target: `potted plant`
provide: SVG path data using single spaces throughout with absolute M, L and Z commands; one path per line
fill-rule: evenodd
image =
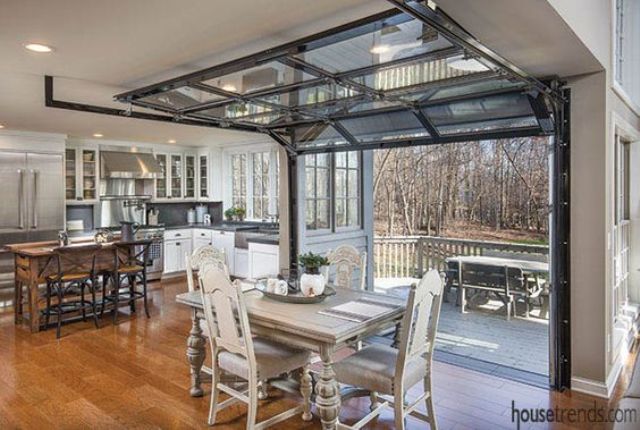
M 236 209 L 233 207 L 231 207 L 224 211 L 225 219 L 226 217 L 227 221 L 232 221 L 236 214 Z
M 245 209 L 241 207 L 237 207 L 236 209 L 235 207 L 235 214 L 237 218 L 238 221 L 243 221 L 245 217 L 246 213 L 246 211 Z
M 304 272 L 300 279 L 300 288 L 302 293 L 306 296 L 310 296 L 321 295 L 324 291 L 326 281 L 324 277 L 320 272 L 320 268 L 329 264 L 328 259 L 323 256 L 309 252 L 310 253 L 299 255 L 298 261 Z

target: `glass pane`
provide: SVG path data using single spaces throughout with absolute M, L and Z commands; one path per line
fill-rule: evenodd
M 371 142 L 413 137 L 427 137 L 430 135 L 415 115 L 407 111 L 397 111 L 355 118 L 340 120 L 340 123 L 360 142 Z
M 315 174 L 314 176 L 315 171 L 314 168 L 306 168 L 306 195 L 310 197 L 315 197 Z
M 442 37 L 436 31 L 416 20 L 410 18 L 406 15 L 400 14 L 363 27 L 359 30 L 350 30 L 350 34 L 357 35 L 341 42 L 328 44 L 322 38 L 318 43 L 324 46 L 297 55 L 298 58 L 331 72 L 340 72 L 387 62 L 393 60 L 407 58 L 450 47 L 453 45 Z
M 348 157 L 348 164 L 349 168 L 357 168 L 358 166 L 358 152 L 356 151 L 349 151 L 348 153 L 347 151 Z
M 328 167 L 329 165 L 329 154 L 318 154 L 316 155 L 317 159 L 317 165 L 319 166 Z
M 439 60 L 426 61 L 378 70 L 373 73 L 368 74 L 352 79 L 355 81 L 374 89 L 385 91 L 425 84 L 487 71 L 487 68 L 473 71 L 467 70 L 463 70 L 451 66 L 450 59 L 437 59 Z
M 267 124 L 280 118 L 282 116 L 275 110 L 268 106 L 247 102 L 233 102 L 231 103 L 194 113 L 191 115 L 219 119 L 226 119 L 243 121 L 261 124 Z
M 321 197 L 328 198 L 329 196 L 330 181 L 329 178 L 329 169 L 319 168 L 317 170 L 317 197 Z
M 253 194 L 254 196 L 258 196 L 262 195 L 262 183 L 261 176 L 258 176 L 254 174 L 253 179 Z
M 463 133 L 468 133 L 492 130 L 510 128 L 531 127 L 538 126 L 538 120 L 534 117 L 523 117 L 519 118 L 516 118 L 493 120 L 474 122 L 462 124 L 457 124 L 437 127 L 438 131 L 443 135 L 447 135 Z
M 208 85 L 230 92 L 244 94 L 256 91 L 283 85 L 300 82 L 315 78 L 314 76 L 288 66 L 277 61 L 273 61 L 265 64 L 212 79 L 202 82 Z
M 422 109 L 423 112 L 439 130 L 444 126 L 464 126 L 460 129 L 468 128 L 464 124 L 512 118 L 518 118 L 534 116 L 531 106 L 526 96 L 522 94 L 504 94 L 432 106 L 428 106 Z
M 315 166 L 316 160 L 317 155 L 313 154 L 311 155 L 307 155 L 303 156 L 305 164 L 305 166 Z
M 346 185 L 347 171 L 344 169 L 336 169 L 335 174 L 335 190 L 336 198 L 342 197 L 346 197 L 347 193 Z
M 317 223 L 317 228 L 322 229 L 327 229 L 330 227 L 329 222 L 329 200 L 317 200 L 317 213 L 316 217 Z
M 359 171 L 357 170 L 350 169 L 348 172 L 348 196 L 351 197 L 357 197 L 358 195 L 359 183 Z
M 225 97 L 185 86 L 180 88 L 157 94 L 141 98 L 139 100 L 147 103 L 166 108 L 177 110 L 195 106 L 202 103 L 223 100 Z
M 354 226 L 359 225 L 359 200 L 355 199 L 348 199 L 348 218 L 347 222 L 349 226 Z
M 345 199 L 335 199 L 336 223 L 336 227 L 343 227 L 347 225 L 346 223 L 347 221 Z
M 309 200 L 309 198 L 306 202 L 306 207 L 305 220 L 307 229 L 308 229 L 312 230 L 316 228 L 315 219 L 316 221 L 315 212 L 315 200 Z
M 336 166 L 336 167 L 341 168 L 342 166 L 342 168 L 346 167 L 346 158 L 347 156 L 345 152 L 339 152 L 335 154 Z
M 435 92 L 428 100 L 436 100 L 453 97 L 461 95 L 478 93 L 488 91 L 519 87 L 523 84 L 517 82 L 513 82 L 503 79 L 494 79 L 492 80 L 488 80 L 466 84 L 453 85 L 438 89 Z
M 289 107 L 296 107 L 328 102 L 355 96 L 360 93 L 337 84 L 325 84 L 323 85 L 304 88 L 280 94 L 275 94 L 259 98 L 258 99 L 268 102 L 278 104 Z M 335 109 L 330 109 L 328 113 L 335 111 L 343 105 L 338 105 Z
M 261 199 L 259 198 L 254 198 L 253 201 L 253 205 L 254 217 L 257 218 L 262 218 L 263 214 L 262 212 Z
M 338 133 L 334 128 L 324 123 L 314 124 L 310 126 L 303 126 L 295 129 L 296 141 L 297 145 L 302 146 L 320 146 L 346 144 L 346 141 L 343 136 Z

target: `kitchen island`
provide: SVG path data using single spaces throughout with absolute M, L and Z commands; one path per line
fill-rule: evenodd
M 14 303 L 15 323 L 20 325 L 27 317 L 31 332 L 38 332 L 40 328 L 40 313 L 44 300 L 39 293 L 39 286 L 45 283 L 47 276 L 53 274 L 57 270 L 52 263 L 54 261 L 55 249 L 59 246 L 57 241 L 49 241 L 6 245 L 5 249 L 14 254 L 15 274 L 15 290 Z M 114 267 L 114 262 L 116 245 L 125 243 L 116 241 L 103 244 L 96 257 L 96 271 L 109 270 Z M 90 270 L 92 262 L 92 255 L 77 254 L 77 268 Z M 93 239 L 74 241 L 70 246 L 79 246 L 91 244 Z M 23 308 L 24 294 L 26 292 L 28 310 L 26 316 Z

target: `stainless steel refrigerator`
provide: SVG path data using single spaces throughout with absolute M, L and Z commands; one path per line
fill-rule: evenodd
M 12 243 L 42 241 L 56 239 L 58 231 L 64 229 L 64 191 L 63 154 L 53 154 L 0 151 L 0 247 Z M 13 282 L 13 254 L 0 252 L 0 288 Z

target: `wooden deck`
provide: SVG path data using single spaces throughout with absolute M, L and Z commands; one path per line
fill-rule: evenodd
M 205 428 L 209 397 L 197 399 L 188 396 L 189 376 L 185 353 L 185 343 L 190 324 L 188 309 L 175 303 L 175 294 L 186 291 L 186 285 L 182 280 L 153 285 L 151 319 L 122 316 L 118 326 L 112 326 L 109 318 L 104 320 L 100 329 L 95 329 L 92 322 L 64 325 L 62 339 L 56 342 L 54 330 L 31 334 L 26 326 L 16 327 L 13 321 L 13 311 L 10 307 L 0 308 L 0 429 L 83 428 Z M 557 393 L 437 362 L 434 366 L 434 397 L 440 429 L 515 429 L 511 419 L 511 402 L 515 400 L 517 407 L 534 407 L 589 408 L 596 404 L 606 406 L 607 402 L 577 393 Z M 297 402 L 297 398 L 271 390 L 271 398 L 260 404 L 259 419 L 264 419 Z M 214 429 L 245 429 L 245 408 L 238 405 L 222 412 L 220 422 Z M 368 410 L 368 399 L 352 399 L 342 409 L 341 420 L 353 423 Z M 277 429 L 320 429 L 318 417 L 308 424 L 297 417 L 280 424 Z M 394 427 L 391 412 L 386 412 L 368 428 L 373 429 L 390 429 Z M 541 425 L 521 428 L 610 428 L 605 425 L 590 427 L 578 423 L 574 427 Z M 408 429 L 425 429 L 426 425 L 410 418 Z M 616 393 L 618 398 L 629 375 L 627 370 Z M 11 298 L 2 296 L 0 303 Z

